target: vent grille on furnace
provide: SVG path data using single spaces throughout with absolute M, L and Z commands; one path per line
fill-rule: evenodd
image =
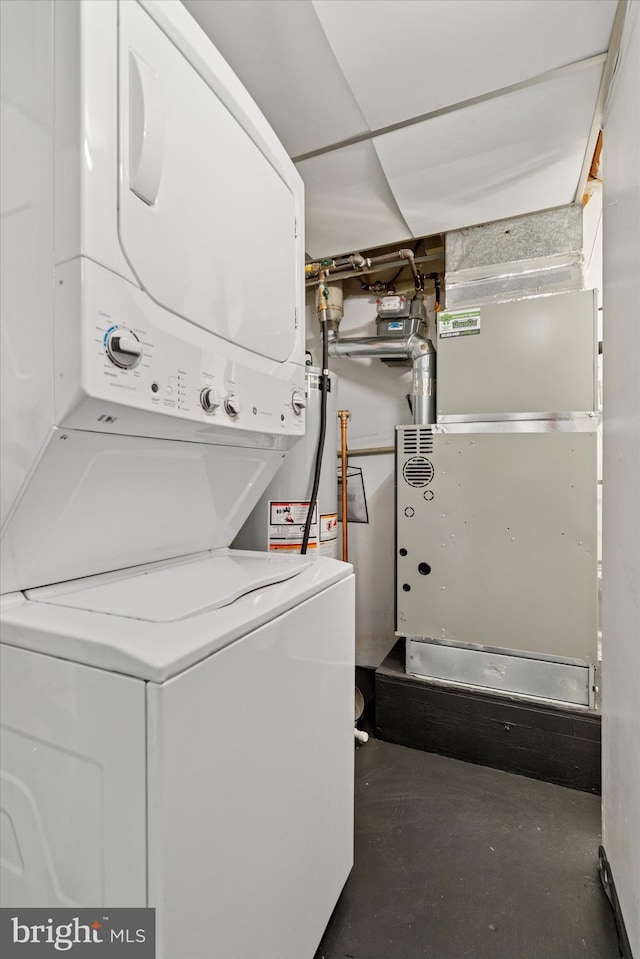
M 416 428 L 414 429 L 405 429 L 403 433 L 403 452 L 406 455 L 419 454 L 427 454 L 433 452 L 433 437 L 430 429 L 426 428 Z
M 415 488 L 420 488 L 429 484 L 432 480 L 434 476 L 434 467 L 430 460 L 423 456 L 414 456 L 407 460 L 403 467 L 403 476 L 406 482 L 411 486 Z

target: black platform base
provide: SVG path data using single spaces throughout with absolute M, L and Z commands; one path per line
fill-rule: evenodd
M 376 738 L 482 765 L 489 766 L 599 795 L 601 787 L 601 724 L 599 715 L 592 712 L 558 707 L 467 688 L 435 683 L 408 676 L 404 668 L 404 641 L 400 640 L 376 672 L 375 687 Z

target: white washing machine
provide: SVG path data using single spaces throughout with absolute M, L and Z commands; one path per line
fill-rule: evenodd
M 352 580 L 336 562 L 218 550 L 179 560 L 32 590 L 6 610 L 1 664 L 2 716 L 3 905 L 10 906 L 156 906 L 159 957 L 170 959 L 296 959 L 312 957 L 352 864 L 353 738 Z
M 2 906 L 155 906 L 160 959 L 311 959 L 352 863 L 353 797 L 353 579 L 351 567 L 333 560 L 232 551 L 227 547 L 304 429 L 304 411 L 295 394 L 304 390 L 302 181 L 254 103 L 180 3 L 145 0 L 8 0 L 3 4 L 2 387 L 2 648 L 1 838 Z

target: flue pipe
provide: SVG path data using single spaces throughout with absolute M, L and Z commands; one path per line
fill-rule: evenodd
M 347 442 L 347 422 L 350 416 L 350 411 L 346 410 L 339 410 L 338 415 L 340 420 L 341 438 L 341 466 L 342 484 L 341 497 L 342 519 L 342 558 L 344 562 L 348 562 L 348 523 L 347 492 L 348 482 L 347 475 L 348 465 Z
M 329 334 L 329 355 L 334 358 L 409 359 L 413 365 L 412 390 L 411 394 L 414 425 L 428 425 L 436 422 L 436 356 L 432 341 L 417 334 L 412 334 L 406 337 L 384 337 L 342 338 Z
M 436 422 L 436 353 L 433 348 L 414 358 L 412 373 L 412 386 L 411 395 L 413 419 L 414 424 L 432 424 Z
M 430 341 L 414 333 L 405 337 L 387 337 L 383 336 L 352 338 L 341 338 L 329 334 L 329 355 L 334 358 L 352 357 L 351 358 L 406 359 L 413 360 L 429 350 Z

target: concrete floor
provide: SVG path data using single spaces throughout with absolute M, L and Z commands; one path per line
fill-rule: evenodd
M 356 751 L 356 826 L 355 865 L 314 959 L 617 959 L 619 954 L 613 916 L 598 879 L 597 862 L 600 833 L 600 797 L 372 739 Z

